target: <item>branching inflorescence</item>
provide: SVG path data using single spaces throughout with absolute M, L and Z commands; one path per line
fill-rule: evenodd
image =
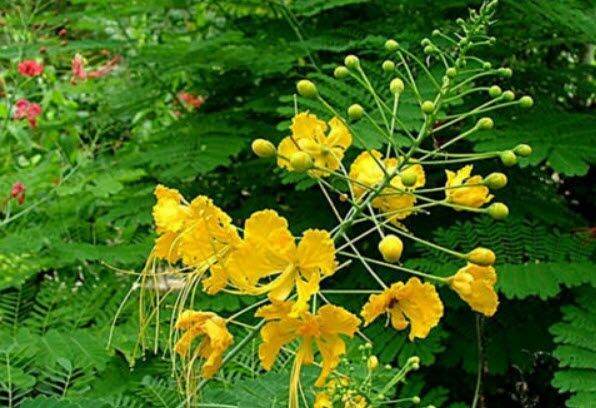
M 502 152 L 474 153 L 454 151 L 468 136 L 494 128 L 493 120 L 484 114 L 509 106 L 529 107 L 534 103 L 528 95 L 517 100 L 511 91 L 503 92 L 499 86 L 477 86 L 476 81 L 493 76 L 505 78 L 513 74 L 509 68 L 492 68 L 490 63 L 472 55 L 475 49 L 496 42 L 486 34 L 497 1 L 491 1 L 472 13 L 467 21 L 458 19 L 459 31 L 451 36 L 435 29 L 432 39 L 421 41 L 428 59 L 424 62 L 391 38 L 384 44 L 388 56 L 381 69 L 393 76 L 387 84 L 393 99 L 387 100 L 375 89 L 358 57 L 350 54 L 334 72 L 336 80 L 352 81 L 369 92 L 373 105 L 366 109 L 357 103 L 346 108 L 347 115 L 327 101 L 307 78 L 296 83 L 298 94 L 319 104 L 331 119 L 327 122 L 306 111 L 295 111 L 289 134 L 277 147 L 265 139 L 253 140 L 253 153 L 288 171 L 305 173 L 315 180 L 338 222 L 332 230 L 308 229 L 300 236 L 291 235 L 287 220 L 271 208 L 253 213 L 241 227 L 232 224 L 232 219 L 204 195 L 187 202 L 178 191 L 159 185 L 155 191 L 157 202 L 153 211 L 158 237 L 140 279 L 141 347 L 145 348 L 145 333 L 154 323 L 157 349 L 161 305 L 170 292 L 177 292 L 169 335 L 174 353 L 181 357 L 187 393 L 196 393 L 203 383 L 194 381 L 194 363 L 202 361 L 201 376 L 207 380 L 260 332 L 259 358 L 266 371 L 272 368 L 282 348 L 295 354 L 290 381 L 290 406 L 299 407 L 300 367 L 320 361 L 321 371 L 315 385 L 325 387 L 315 400 L 318 407 L 333 406 L 333 401 L 346 401 L 346 394 L 336 390 L 347 389 L 350 379 L 338 373 L 338 365 L 346 349 L 345 338 L 354 336 L 359 329 L 385 314 L 395 330 L 409 330 L 409 339 L 425 338 L 439 322 L 445 310 L 435 286 L 447 285 L 475 311 L 490 317 L 497 311 L 495 255 L 490 249 L 479 247 L 465 254 L 418 237 L 402 223 L 409 217 L 440 207 L 483 214 L 502 220 L 509 214 L 506 204 L 495 202 L 491 192 L 507 185 L 505 174 L 473 175 L 472 162 L 499 158 L 506 167 L 515 164 L 518 156 L 528 156 L 532 149 L 524 144 Z M 463 267 L 447 278 L 407 268 L 400 264 L 404 241 L 427 245 L 461 260 Z M 260 297 L 257 302 L 226 318 L 207 311 L 193 311 L 193 304 L 201 289 L 212 296 L 221 292 Z M 362 264 L 376 288 L 368 290 L 335 290 L 326 286 L 327 279 L 355 260 Z M 343 308 L 327 302 L 326 291 L 370 296 L 361 309 L 360 318 Z M 407 91 L 418 102 L 422 124 L 416 132 L 400 118 L 400 99 Z M 261 319 L 248 336 L 237 343 L 228 330 L 228 324 L 247 325 L 238 320 L 243 314 L 250 313 Z M 353 126 L 359 121 L 368 121 L 385 142 L 382 149 L 366 148 L 366 141 Z M 476 93 L 487 93 L 489 100 L 466 112 L 449 113 L 451 102 Z M 458 171 L 447 170 L 444 185 L 427 187 L 427 171 L 464 163 Z M 379 259 L 363 256 L 358 244 L 377 236 Z M 412 277 L 387 283 L 374 270 L 380 266 Z M 353 395 L 349 397 L 371 407 L 383 403 L 384 394 Z M 176 276 L 182 283 L 163 294 L 157 289 L 162 278 Z M 364 148 L 349 165 L 342 160 L 355 141 Z M 418 85 L 421 79 L 431 82 L 435 95 L 426 99 Z M 419 362 L 413 357 L 398 377 L 387 384 L 387 391 Z M 353 226 L 368 223 L 371 227 L 354 236 Z M 370 355 L 368 367 L 376 368 L 376 357 Z M 430 61 L 438 63 L 439 69 L 429 70 Z M 191 347 L 196 338 L 199 346 Z

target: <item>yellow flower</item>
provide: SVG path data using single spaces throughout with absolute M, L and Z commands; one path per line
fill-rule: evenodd
M 447 180 L 446 183 L 446 198 L 449 202 L 463 206 L 475 208 L 479 208 L 486 203 L 490 202 L 493 197 L 489 192 L 489 188 L 485 185 L 481 185 L 483 178 L 478 175 L 470 177 L 473 169 L 473 165 L 466 165 L 455 173 L 446 169 Z M 459 186 L 469 186 L 470 187 L 461 187 Z
M 329 395 L 325 392 L 319 392 L 318 394 L 317 392 L 315 399 L 314 408 L 333 408 L 333 404 L 331 399 Z
M 210 378 L 217 372 L 221 365 L 223 354 L 229 348 L 233 341 L 233 337 L 227 329 L 225 320 L 214 313 L 190 310 L 186 310 L 180 314 L 175 326 L 176 329 L 185 331 L 175 345 L 173 350 L 182 356 L 187 356 L 192 342 L 197 336 L 202 336 L 201 341 L 195 350 L 196 354 L 205 360 L 202 367 L 202 375 L 206 378 Z
M 499 303 L 497 294 L 493 288 L 497 280 L 497 276 L 495 270 L 492 266 L 482 266 L 470 263 L 449 278 L 450 287 L 457 292 L 461 299 L 468 303 L 472 309 L 489 317 L 495 314 Z
M 416 181 L 412 187 L 406 187 L 403 183 L 400 175 L 393 176 L 388 187 L 382 190 L 378 196 L 372 200 L 372 206 L 384 213 L 392 222 L 397 223 L 411 214 L 417 198 L 410 192 L 425 185 L 426 180 L 424 170 L 420 164 L 405 166 L 401 171 L 407 170 L 416 174 Z M 357 198 L 361 198 L 366 192 L 377 187 L 385 179 L 385 173 L 393 174 L 403 159 L 399 158 L 382 158 L 382 154 L 377 150 L 362 152 L 350 166 L 349 176 L 352 181 L 352 188 Z
M 328 127 L 326 123 L 308 112 L 301 112 L 294 117 L 290 128 L 292 135 L 283 139 L 278 147 L 278 166 L 293 171 L 289 159 L 291 155 L 299 151 L 307 152 L 313 159 L 315 166 L 332 171 L 338 170 L 345 151 L 352 143 L 352 136 L 347 128 L 341 120 L 335 117 L 329 121 L 329 133 L 325 135 Z M 322 177 L 330 175 L 327 171 L 314 169 L 308 172 L 312 177 Z
M 410 323 L 409 339 L 420 338 L 425 338 L 433 327 L 437 325 L 443 314 L 443 306 L 434 286 L 429 283 L 423 283 L 417 278 L 410 278 L 407 283 L 397 282 L 381 293 L 372 295 L 362 309 L 361 314 L 365 322 L 365 326 L 369 324 L 382 314 L 386 313 L 390 316 L 393 327 L 397 330 L 404 330 Z
M 360 322 L 358 318 L 341 307 L 330 305 L 322 306 L 315 315 L 305 311 L 296 317 L 291 314 L 294 304 L 290 301 L 273 301 L 270 305 L 264 306 L 257 311 L 256 316 L 264 318 L 267 322 L 261 330 L 262 343 L 259 348 L 259 356 L 264 369 L 270 370 L 283 346 L 297 339 L 300 343 L 296 356 L 295 364 L 297 368 L 292 380 L 297 381 L 301 364 L 312 364 L 314 360 L 313 343 L 316 345 L 322 357 L 322 371 L 316 382 L 317 387 L 323 386 L 327 377 L 339 363 L 341 355 L 345 354 L 346 348 L 341 335 L 352 337 L 358 328 Z
M 240 241 L 240 237 L 229 216 L 217 206 L 207 196 L 198 196 L 189 204 L 185 203 L 183 197 L 177 190 L 158 185 L 155 191 L 157 202 L 153 209 L 153 214 L 156 225 L 156 229 L 159 235 L 154 246 L 153 255 L 158 259 L 164 259 L 173 264 L 181 258 L 184 264 L 204 272 L 210 270 L 212 275 L 203 282 L 206 290 L 210 293 L 214 293 L 226 286 L 228 279 L 226 272 L 219 264 L 224 263 L 230 253 Z
M 306 309 L 310 297 L 319 290 L 320 280 L 333 274 L 336 267 L 334 243 L 328 231 L 307 229 L 298 245 L 288 228 L 287 220 L 272 210 L 254 212 L 245 224 L 243 241 L 231 255 L 226 265 L 231 282 L 239 289 L 248 294 L 258 295 L 267 293 L 271 300 L 285 300 L 296 286 L 298 300 L 294 306 L 294 314 Z

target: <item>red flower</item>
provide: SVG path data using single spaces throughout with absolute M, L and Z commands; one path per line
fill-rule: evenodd
M 32 103 L 25 99 L 19 99 L 15 104 L 15 111 L 13 115 L 13 118 L 18 120 L 23 119 L 27 119 L 31 127 L 35 128 L 37 125 L 37 118 L 42 112 L 41 106 L 36 103 Z
M 85 62 L 83 58 L 80 54 L 75 54 L 74 58 L 72 59 L 71 64 L 72 77 L 71 82 L 75 82 L 79 79 L 84 80 L 87 78 L 87 74 L 85 70 Z
M 11 189 L 11 197 L 16 199 L 21 205 L 24 203 L 25 199 L 25 194 L 26 188 L 25 186 L 22 182 L 18 181 L 13 184 L 13 185 Z
M 44 70 L 44 66 L 40 64 L 33 60 L 25 60 L 18 64 L 18 70 L 21 75 L 25 76 L 34 77 L 42 74 Z
M 205 98 L 202 96 L 196 96 L 190 93 L 183 91 L 178 93 L 178 97 L 183 100 L 186 104 L 195 108 L 195 109 L 199 109 L 205 101 Z

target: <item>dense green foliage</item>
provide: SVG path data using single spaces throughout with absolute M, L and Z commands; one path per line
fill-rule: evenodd
M 414 49 L 435 28 L 447 29 L 481 2 L 461 0 L 430 1 L 394 0 L 193 1 L 189 0 L 30 2 L 1 2 L 0 95 L 0 405 L 29 407 L 140 406 L 177 407 L 182 401 L 163 352 L 141 356 L 137 351 L 137 310 L 128 306 L 112 321 L 132 282 L 130 272 L 140 270 L 154 239 L 151 222 L 152 191 L 157 182 L 176 187 L 188 197 L 206 193 L 239 221 L 258 208 L 274 208 L 293 219 L 292 228 L 325 227 L 333 223 L 333 213 L 322 207 L 320 194 L 305 177 L 284 175 L 250 153 L 249 144 L 256 136 L 281 141 L 293 112 L 293 82 L 306 76 L 316 78 L 325 97 L 344 106 L 356 100 L 366 106 L 372 100 L 355 89 L 331 87 L 324 79 L 349 50 L 371 61 L 383 60 L 383 42 L 391 36 Z M 593 234 L 594 189 L 589 180 L 596 157 L 594 122 L 594 5 L 588 0 L 500 2 L 492 32 L 499 42 L 481 52 L 492 64 L 512 66 L 515 75 L 501 86 L 531 94 L 537 103 L 530 113 L 516 110 L 495 114 L 496 130 L 473 136 L 470 147 L 476 151 L 490 151 L 530 142 L 535 153 L 510 172 L 510 182 L 503 194 L 513 216 L 503 223 L 464 214 L 457 223 L 447 210 L 413 220 L 409 227 L 445 246 L 467 251 L 481 244 L 496 251 L 502 307 L 492 320 L 478 318 L 446 292 L 443 300 L 453 311 L 426 340 L 409 343 L 405 334 L 373 325 L 365 334 L 375 338 L 375 351 L 384 364 L 400 365 L 412 355 L 420 355 L 422 367 L 400 391 L 404 396 L 421 395 L 423 405 L 469 406 L 479 366 L 484 374 L 480 406 L 587 406 L 596 389 L 594 290 L 596 283 Z M 259 366 L 253 349 L 247 348 L 205 390 L 205 401 L 232 407 L 285 406 L 288 365 L 280 364 L 269 374 L 255 379 Z M 418 246 L 406 248 L 406 265 L 446 275 L 455 269 L 443 255 Z M 94 69 L 116 60 L 116 68 L 106 76 L 71 82 L 71 61 L 75 53 L 81 53 Z M 36 128 L 11 118 L 16 100 L 26 97 L 44 109 Z M 227 296 L 199 298 L 196 307 L 229 313 L 250 300 Z M 25 79 L 16 72 L 19 61 L 43 58 L 44 78 Z M 354 265 L 336 284 L 369 287 L 359 267 Z M 181 90 L 207 98 L 199 109 L 183 104 Z M 23 205 L 11 196 L 11 188 L 18 180 L 27 187 Z M 403 120 L 416 126 L 415 105 L 403 107 Z M 482 174 L 501 169 L 497 160 L 483 163 Z M 362 302 L 344 295 L 337 300 L 348 308 Z M 378 84 L 390 78 L 371 65 Z M 457 102 L 474 107 L 474 95 Z M 483 352 L 477 354 L 477 335 Z

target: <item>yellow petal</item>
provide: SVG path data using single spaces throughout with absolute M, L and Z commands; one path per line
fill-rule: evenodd
M 188 329 L 196 325 L 200 325 L 209 319 L 213 318 L 216 314 L 211 312 L 207 312 L 190 310 L 184 310 L 179 316 L 176 322 L 175 327 L 177 329 Z
M 181 256 L 179 248 L 179 234 L 172 232 L 167 232 L 157 238 L 155 242 L 154 250 L 154 254 L 156 258 L 160 259 L 164 259 L 171 263 L 175 263 Z
M 264 306 L 260 308 L 256 311 L 255 316 L 263 318 L 266 320 L 282 319 L 287 317 L 292 309 L 293 305 L 293 301 L 272 301 L 272 303 Z
M 354 315 L 343 308 L 333 305 L 327 304 L 320 308 L 317 313 L 317 319 L 319 323 L 321 333 L 325 334 L 343 334 L 352 337 L 357 330 L 360 323 L 360 320 Z
M 308 281 L 304 281 L 302 278 L 297 278 L 295 282 L 296 286 L 297 296 L 297 300 L 294 306 L 290 315 L 292 317 L 296 317 L 308 310 L 308 303 L 310 299 L 313 295 L 319 291 L 320 276 L 318 272 L 312 273 Z
M 305 112 L 300 112 L 292 119 L 292 123 L 290 127 L 293 136 L 296 140 L 304 138 L 308 138 L 319 142 L 323 139 L 327 126 L 325 122 L 317 118 L 316 115 Z
M 369 151 L 365 151 L 358 155 L 350 167 L 349 178 L 356 181 L 351 184 L 355 194 L 359 198 L 369 189 L 381 182 L 384 176 L 383 168 L 380 165 L 382 156 L 380 152 L 375 150 Z
M 297 249 L 297 254 L 300 271 L 307 279 L 312 273 L 320 271 L 322 275 L 327 276 L 332 275 L 335 270 L 335 250 L 334 243 L 329 232 L 322 230 L 316 230 L 310 229 L 305 231 Z
M 409 336 L 410 340 L 427 337 L 431 329 L 437 325 L 443 314 L 443 305 L 434 286 L 429 283 L 423 283 L 417 278 L 410 278 L 408 282 L 396 291 L 395 296 L 399 310 L 406 316 L 410 323 L 411 328 Z
M 277 160 L 277 165 L 282 168 L 285 168 L 290 171 L 294 170 L 289 161 L 291 155 L 299 151 L 297 144 L 297 142 L 290 137 L 287 137 L 282 140 L 278 146 L 277 151 L 278 155 Z
M 333 408 L 333 404 L 331 399 L 327 393 L 323 392 L 319 392 L 318 394 L 317 392 L 315 399 L 314 408 Z
M 277 357 L 282 346 L 291 342 L 297 337 L 297 326 L 295 322 L 284 319 L 284 320 L 269 322 L 262 327 L 260 333 L 263 341 L 259 347 L 259 356 L 262 366 L 267 370 L 271 369 Z
M 323 387 L 329 374 L 336 368 L 339 363 L 341 355 L 344 355 L 346 349 L 344 341 L 339 337 L 341 336 L 334 334 L 336 335 L 327 335 L 316 338 L 316 343 L 322 357 L 322 369 L 320 375 L 314 384 L 318 387 Z
M 329 121 L 330 131 L 325 143 L 328 147 L 339 147 L 345 151 L 352 143 L 352 136 L 348 129 L 342 121 L 339 118 L 335 117 Z
M 155 190 L 155 195 L 157 198 L 157 202 L 153 208 L 153 216 L 158 232 L 177 232 L 181 230 L 189 214 L 188 207 L 181 205 L 182 196 L 180 194 L 177 190 L 167 188 L 161 185 L 158 185 Z
M 365 326 L 369 325 L 373 321 L 379 316 L 387 311 L 387 309 L 391 300 L 391 295 L 389 291 L 385 291 L 379 294 L 374 294 L 370 296 L 366 304 L 364 305 L 360 314 L 364 320 Z

